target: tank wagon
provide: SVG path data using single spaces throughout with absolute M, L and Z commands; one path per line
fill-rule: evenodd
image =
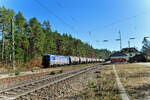
M 80 61 L 79 57 L 73 56 L 69 56 L 70 64 L 69 62 L 70 66 L 72 64 L 78 64 Z
M 80 64 L 87 63 L 87 61 L 85 57 L 79 57 L 79 62 Z
M 89 58 L 83 57 L 69 56 L 64 56 L 56 55 L 48 54 L 44 54 L 42 58 L 42 65 L 45 67 L 62 66 L 65 65 L 71 65 L 80 64 L 89 63 L 96 62 L 100 62 L 103 60 L 96 58 Z

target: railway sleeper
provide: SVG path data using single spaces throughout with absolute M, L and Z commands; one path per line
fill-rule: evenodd
M 58 81 L 59 80 L 57 83 L 54 83 L 55 87 L 53 93 L 55 94 L 53 95 L 55 99 L 55 95 L 57 97 L 59 95 L 57 89 L 58 91 L 58 85 L 57 87 L 58 84 L 63 82 L 65 85 L 66 83 L 65 84 L 66 80 L 61 80 L 60 81 L 58 77 Z M 70 80 L 71 80 L 78 77 L 80 75 L 85 74 L 85 72 L 81 72 L 83 73 L 79 72 L 76 76 L 67 77 L 67 81 Z M 27 88 L 25 89 L 29 89 L 28 86 L 24 88 L 23 89 Z M 35 90 L 34 92 L 39 92 L 37 91 L 39 90 Z M 66 75 L 65 73 L 65 76 L 62 76 L 63 79 Z M 63 88 L 64 89 L 67 91 L 69 91 L 67 89 Z M 64 95 L 62 91 L 61 93 Z M 42 96 L 40 95 L 39 95 L 40 97 Z M 26 95 L 28 95 L 27 93 Z M 90 69 L 89 68 L 89 70 L 90 70 Z M 74 73 L 74 72 L 73 71 L 73 73 Z M 71 75 L 71 74 L 70 73 L 70 75 Z M 61 77 L 60 76 L 60 78 L 61 78 Z M 56 80 L 55 79 L 55 81 L 56 81 Z M 45 85 L 44 84 L 44 86 L 45 86 Z M 43 87 L 43 86 L 42 85 L 42 87 Z M 41 94 L 41 91 L 40 92 Z M 40 93 L 38 93 L 38 94 L 39 94 Z

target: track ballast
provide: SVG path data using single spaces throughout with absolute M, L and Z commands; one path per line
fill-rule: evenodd
M 60 74 L 53 76 L 49 76 L 42 79 L 38 80 L 23 84 L 12 87 L 7 88 L 0 90 L 0 100 L 12 100 L 17 99 L 21 100 L 27 98 L 25 99 L 30 99 L 30 97 L 35 96 L 37 96 L 38 92 L 42 91 L 42 89 L 45 89 L 54 85 L 61 82 L 73 79 L 75 77 L 77 77 L 85 73 L 95 69 L 97 68 L 99 64 L 95 65 L 90 67 L 77 69 L 70 72 L 68 72 Z M 54 97 L 50 97 L 48 98 L 52 98 Z

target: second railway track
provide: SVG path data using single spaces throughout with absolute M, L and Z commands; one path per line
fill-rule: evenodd
M 16 99 L 23 100 L 21 99 L 27 96 L 29 98 L 26 100 L 31 99 L 29 95 L 31 95 L 32 97 L 33 94 L 36 95 L 35 91 L 36 93 L 37 91 L 45 88 L 56 84 L 62 82 L 73 78 L 83 74 L 92 70 L 96 69 L 100 64 L 98 64 L 90 67 L 78 69 L 74 70 L 70 72 L 63 73 L 58 75 L 53 76 L 49 76 L 45 78 L 38 80 L 23 84 L 14 86 L 15 87 L 11 87 L 0 90 L 0 100 L 12 100 Z

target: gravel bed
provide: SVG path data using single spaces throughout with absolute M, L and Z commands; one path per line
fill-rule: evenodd
M 49 68 L 45 69 L 41 70 L 43 69 L 35 70 L 36 71 L 39 73 L 33 72 L 30 71 L 30 73 L 26 72 L 28 73 L 21 75 L 22 73 L 16 76 L 12 75 L 14 76 L 9 76 L 10 74 L 5 75 L 8 77 L 4 78 L 1 78 L 3 76 L 0 76 L 0 85 L 0 89 L 9 87 L 14 86 L 20 84 L 26 83 L 27 82 L 31 82 L 31 81 L 40 79 L 45 77 L 49 75 L 51 75 L 49 74 L 53 71 L 56 72 L 60 72 L 58 71 L 63 70 L 63 72 L 65 72 L 70 71 L 74 69 L 81 68 L 81 67 L 74 67 L 72 68 L 66 67 L 64 68 L 59 67 L 55 68 Z M 88 66 L 83 65 L 82 67 L 86 67 Z

